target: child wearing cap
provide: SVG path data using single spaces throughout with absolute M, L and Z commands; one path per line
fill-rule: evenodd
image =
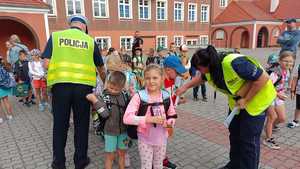
M 31 54 L 33 60 L 29 62 L 28 66 L 29 70 L 29 73 L 32 77 L 32 82 L 35 93 L 35 97 L 36 97 L 39 108 L 39 111 L 44 111 L 46 106 L 49 107 L 48 100 L 47 90 L 46 79 L 46 73 L 44 69 L 42 59 L 40 58 L 41 54 L 40 50 L 38 49 L 34 49 L 30 51 L 30 55 Z
M 180 79 L 188 79 L 188 72 L 183 65 L 179 57 L 174 55 L 171 55 L 165 58 L 163 63 L 165 75 L 164 84 L 164 88 L 169 92 L 172 99 L 171 100 L 175 107 L 176 105 L 177 104 L 184 103 L 184 100 L 180 100 L 180 98 L 177 99 L 176 95 L 175 94 L 176 89 L 182 85 L 182 84 L 175 83 L 182 80 Z M 166 155 L 166 157 L 163 162 L 164 166 L 170 168 L 176 168 L 176 165 L 170 162 Z

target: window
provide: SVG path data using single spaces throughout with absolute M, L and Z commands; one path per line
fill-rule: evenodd
M 45 1 L 48 2 L 46 3 L 50 5 L 50 10 L 48 14 L 48 15 L 53 16 L 57 15 L 56 14 L 56 0 L 49 0 Z
M 197 20 L 197 4 L 193 3 L 189 3 L 188 6 L 188 21 L 191 22 L 196 22 Z
M 157 4 L 156 2 L 157 8 L 156 10 L 157 14 L 157 20 L 167 20 L 167 1 L 165 0 L 157 0 Z
M 216 33 L 216 39 L 219 40 L 223 40 L 224 38 L 224 34 L 226 33 L 222 30 L 218 30 Z
M 274 28 L 272 32 L 273 37 L 278 37 L 280 33 L 280 29 L 278 28 Z
M 229 0 L 220 0 L 219 2 L 219 6 L 222 7 L 227 7 L 228 1 Z
M 67 2 L 67 16 L 71 15 L 78 14 L 84 15 L 84 4 L 83 2 L 85 1 L 79 0 L 69 0 L 65 1 Z
M 209 5 L 201 5 L 201 22 L 209 22 Z
M 184 40 L 184 37 L 182 36 L 174 36 L 174 42 L 177 47 L 183 44 Z
M 95 40 L 98 45 L 99 48 L 102 49 L 107 48 L 107 49 L 111 47 L 111 37 L 107 36 L 102 36 L 104 37 L 95 37 Z
M 156 40 L 157 44 L 156 43 L 157 47 L 159 47 L 167 48 L 167 36 L 157 36 Z
M 107 18 L 109 15 L 108 0 L 93 0 L 93 1 L 94 17 L 105 18 Z
M 174 20 L 177 21 L 184 21 L 184 2 L 174 2 Z
M 120 39 L 120 47 L 123 47 L 127 50 L 131 50 L 132 49 L 133 37 L 131 36 L 121 36 Z
M 197 46 L 198 44 L 198 39 L 187 39 L 186 42 L 187 45 L 190 46 Z
M 208 44 L 208 36 L 206 35 L 201 35 L 200 38 L 200 45 L 203 46 L 207 46 Z
M 151 0 L 139 0 L 139 19 L 148 20 L 152 19 L 151 18 Z
M 132 19 L 132 0 L 121 0 L 117 1 L 119 2 L 119 18 L 124 19 Z

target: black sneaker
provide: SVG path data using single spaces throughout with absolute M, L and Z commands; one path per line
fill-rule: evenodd
M 194 97 L 193 99 L 194 101 L 198 101 L 200 99 L 198 97 Z
M 78 165 L 80 166 L 75 166 L 75 169 L 85 169 L 90 163 L 90 159 L 88 156 L 87 159 L 81 162 L 82 163 Z
M 205 96 L 204 95 L 202 101 L 207 102 L 207 97 Z

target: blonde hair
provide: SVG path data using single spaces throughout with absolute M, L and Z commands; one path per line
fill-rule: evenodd
M 162 69 L 159 65 L 155 64 L 150 64 L 147 66 L 146 67 L 144 71 L 144 75 L 148 72 L 152 70 L 156 70 L 163 78 L 164 74 L 163 67 Z
M 121 58 L 118 54 L 114 53 L 111 53 L 111 54 L 107 56 L 107 69 L 110 71 L 122 71 L 126 70 L 126 69 L 125 65 L 121 59 Z

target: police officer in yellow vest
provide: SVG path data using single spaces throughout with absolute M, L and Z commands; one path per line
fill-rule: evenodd
M 53 32 L 47 43 L 46 47 L 43 53 L 43 57 L 45 61 L 44 66 L 48 68 L 47 85 L 51 86 L 52 98 L 52 106 L 54 123 L 53 126 L 53 161 L 51 165 L 53 169 L 65 169 L 65 148 L 69 124 L 70 113 L 72 108 L 73 113 L 75 136 L 74 134 L 75 151 L 73 159 L 75 164 L 75 169 L 83 169 L 89 164 L 90 160 L 87 155 L 90 113 L 90 104 L 86 99 L 86 95 L 92 92 L 92 88 L 96 85 L 96 70 L 97 70 L 102 80 L 105 81 L 105 72 L 102 59 L 100 55 L 99 50 L 93 38 L 88 35 L 87 23 L 88 19 L 81 15 L 74 15 L 69 18 L 70 29 L 56 32 Z
M 234 117 L 229 126 L 230 152 L 230 162 L 220 169 L 258 169 L 259 164 L 260 144 L 260 137 L 263 127 L 265 119 L 265 110 L 269 107 L 276 96 L 276 92 L 272 83 L 267 74 L 256 60 L 250 57 L 237 54 L 230 54 L 223 56 L 219 55 L 213 46 L 208 46 L 207 48 L 196 51 L 192 58 L 191 65 L 201 72 L 201 76 L 197 76 L 177 90 L 176 94 L 180 95 L 190 88 L 206 81 L 215 88 L 227 96 L 230 112 L 235 107 L 239 107 L 239 112 Z

